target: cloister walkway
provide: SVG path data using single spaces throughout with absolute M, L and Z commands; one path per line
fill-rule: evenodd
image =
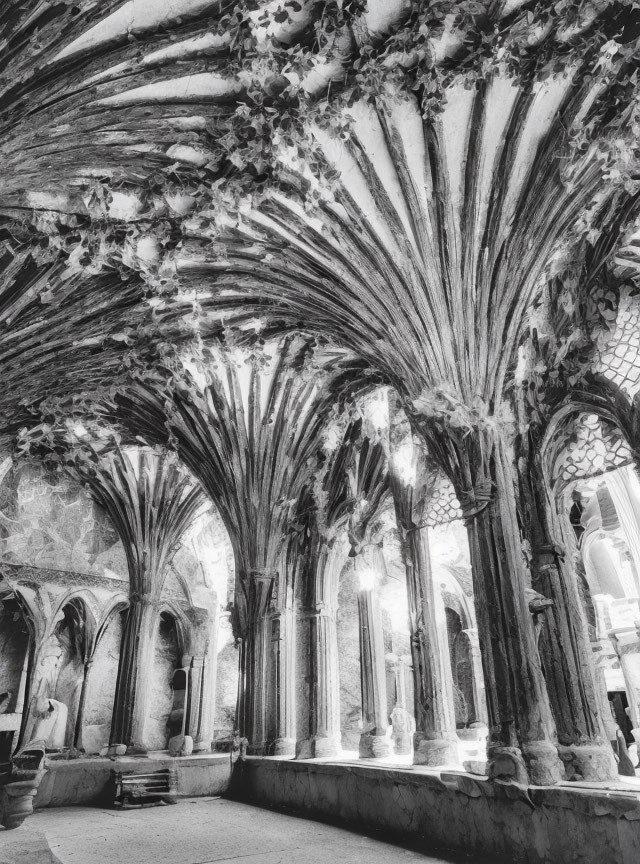
M 365 864 L 448 864 L 455 859 L 428 856 L 343 829 L 219 798 L 180 799 L 178 805 L 121 811 L 90 807 L 55 808 L 38 811 L 20 828 L 10 832 L 0 831 L 0 864 L 121 864 L 225 864 L 232 861 L 236 864 Z

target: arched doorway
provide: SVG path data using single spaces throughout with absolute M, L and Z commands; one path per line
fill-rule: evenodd
M 473 666 L 470 641 L 467 633 L 465 633 L 460 615 L 452 608 L 446 606 L 445 611 L 447 623 L 447 631 L 454 692 L 454 705 L 456 724 L 456 729 L 465 729 L 478 720 L 474 691 Z

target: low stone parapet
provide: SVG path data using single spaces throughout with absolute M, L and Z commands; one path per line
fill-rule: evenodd
M 148 757 L 119 757 L 114 759 L 94 757 L 46 762 L 48 770 L 41 784 L 34 804 L 35 808 L 97 804 L 108 806 L 113 805 L 113 786 L 111 782 L 111 770 L 139 772 L 147 773 L 164 769 L 175 769 L 177 776 L 177 791 L 179 797 L 190 797 L 222 795 L 228 787 L 230 772 L 230 759 L 228 754 L 203 754 L 177 758 L 155 753 Z
M 235 798 L 365 830 L 383 831 L 388 839 L 408 843 L 422 851 L 454 850 L 494 862 L 513 864 L 637 864 L 640 860 L 640 794 L 622 789 L 563 784 L 550 787 L 535 787 L 495 781 L 458 771 L 439 772 L 432 769 L 330 763 L 285 761 L 251 757 L 238 764 L 232 787 Z

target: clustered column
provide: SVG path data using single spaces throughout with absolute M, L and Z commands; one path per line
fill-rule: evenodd
M 572 546 L 565 521 L 553 515 L 553 506 L 547 494 L 542 473 L 533 466 L 527 475 L 528 482 L 524 496 L 528 506 L 524 523 L 527 527 L 531 549 L 531 586 L 538 596 L 531 599 L 530 608 L 540 629 L 538 648 L 556 728 L 561 755 L 568 768 L 568 776 L 578 775 L 586 780 L 608 780 L 617 773 L 598 693 L 598 684 L 592 666 L 591 651 L 575 575 L 570 569 L 567 550 Z M 543 608 L 543 615 L 534 610 Z
M 240 735 L 248 740 L 247 751 L 254 754 L 264 754 L 267 745 L 268 677 L 269 650 L 271 621 L 267 614 L 277 573 L 263 570 L 253 570 L 240 578 L 244 609 L 240 661 L 238 721 Z
M 272 739 L 268 744 L 268 752 L 278 756 L 293 755 L 296 747 L 295 732 L 295 618 L 294 611 L 290 598 L 270 616 L 272 654 L 271 659 L 273 673 L 271 677 L 274 690 L 273 707 L 274 730 Z
M 320 541 L 315 570 L 311 609 L 309 613 L 309 739 L 298 742 L 297 753 L 300 758 L 327 757 L 338 755 L 341 748 L 339 674 L 337 630 L 336 623 L 338 578 L 342 563 L 343 546 L 334 539 Z
M 457 434 L 450 430 L 448 448 L 443 452 L 440 429 L 433 438 L 426 429 L 443 467 L 447 466 L 468 526 L 479 640 L 482 656 L 489 730 L 487 755 L 490 776 L 540 785 L 555 784 L 565 775 L 557 748 L 556 730 L 537 648 L 535 631 L 526 593 L 528 577 L 516 509 L 514 452 L 512 445 L 498 424 L 487 422 Z
M 119 666 L 110 737 L 110 748 L 112 752 L 119 753 L 126 748 L 129 753 L 145 753 L 145 724 L 148 711 L 149 685 L 149 675 L 152 665 L 155 637 L 158 623 L 159 605 L 158 601 L 148 595 L 132 595 L 126 615 Z
M 183 667 L 187 669 L 189 678 L 186 733 L 193 738 L 193 752 L 207 752 L 212 749 L 214 732 L 214 708 L 217 666 L 216 640 L 217 636 L 217 626 L 212 625 L 217 617 L 217 607 L 209 613 L 203 614 L 201 619 L 194 624 L 191 640 L 190 651 L 182 657 Z
M 360 637 L 360 656 L 362 711 L 363 730 L 360 738 L 359 753 L 362 758 L 383 758 L 391 753 L 390 741 L 386 734 L 389 722 L 387 715 L 385 660 L 381 612 L 376 591 L 377 583 L 381 573 L 381 546 L 368 547 L 369 556 L 361 552 L 356 559 L 356 572 L 360 585 L 358 592 L 358 606 Z
M 434 582 L 429 549 L 428 528 L 424 526 L 404 526 L 404 550 L 407 579 L 414 678 L 416 731 L 414 735 L 414 763 L 433 767 L 457 763 L 459 759 L 455 720 L 452 671 L 447 641 L 447 631 L 442 598 Z

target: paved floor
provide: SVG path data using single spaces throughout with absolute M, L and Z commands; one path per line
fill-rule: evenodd
M 427 856 L 338 828 L 221 799 L 200 798 L 182 800 L 177 805 L 124 811 L 93 808 L 55 808 L 38 811 L 19 829 L 9 832 L 0 832 L 0 864 L 147 864 L 222 864 L 232 861 L 236 864 L 363 864 L 447 864 L 447 859 Z

